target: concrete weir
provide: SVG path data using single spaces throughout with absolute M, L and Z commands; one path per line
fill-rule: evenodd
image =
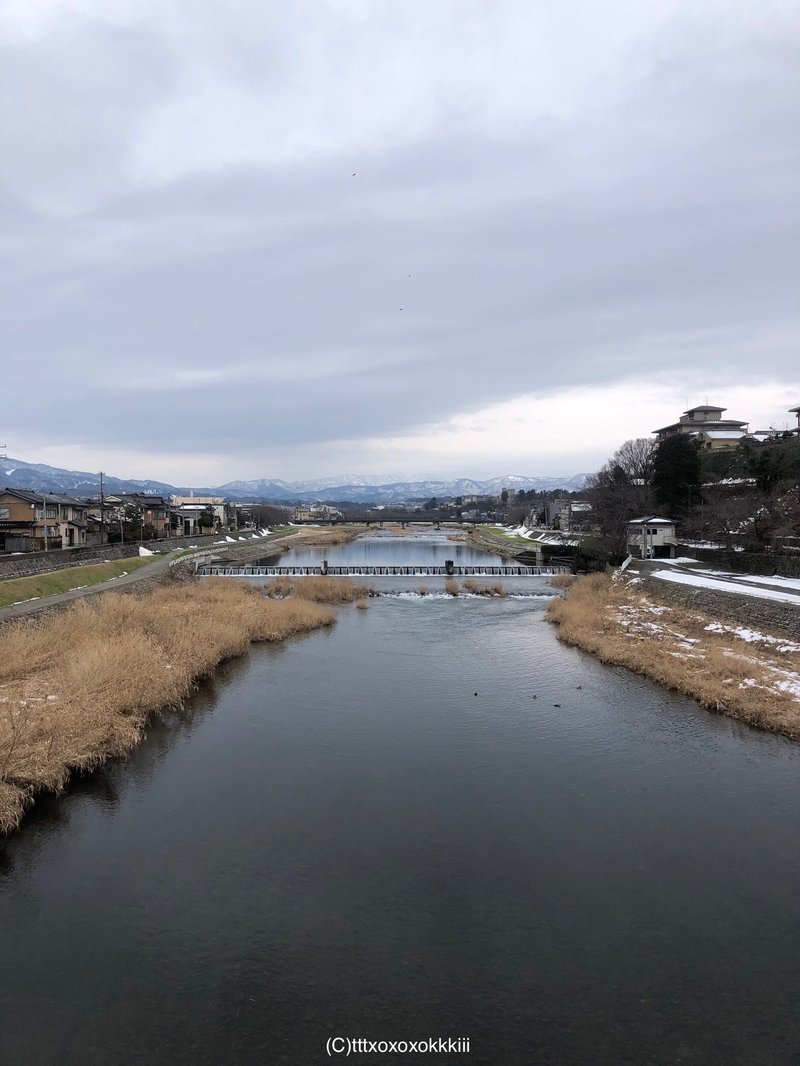
M 507 577 L 544 576 L 570 572 L 569 567 L 558 565 L 528 566 L 456 565 L 447 561 L 444 565 L 354 565 L 332 566 L 324 562 L 318 566 L 228 566 L 212 564 L 199 565 L 196 572 L 200 576 L 245 577 L 286 576 L 400 576 L 416 577 L 427 576 L 502 576 Z

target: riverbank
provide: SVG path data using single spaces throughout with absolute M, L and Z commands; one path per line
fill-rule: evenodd
M 800 740 L 800 644 L 782 635 L 722 622 L 710 614 L 660 602 L 655 592 L 644 593 L 630 581 L 597 574 L 578 579 L 565 597 L 555 598 L 548 608 L 547 619 L 557 626 L 559 640 L 587 651 L 607 663 L 625 667 L 694 698 L 708 708 L 766 730 Z
M 74 771 L 93 769 L 109 758 L 125 755 L 141 741 L 147 721 L 156 714 L 180 706 L 200 678 L 211 674 L 220 662 L 244 654 L 253 641 L 281 641 L 333 623 L 336 617 L 330 605 L 294 595 L 278 600 L 262 596 L 261 591 L 237 582 L 211 579 L 174 583 L 137 595 L 96 596 L 35 619 L 13 622 L 0 629 L 0 834 L 16 829 L 26 809 L 40 790 L 61 791 Z
M 465 536 L 467 543 L 474 548 L 480 549 L 502 557 L 513 558 L 515 554 L 525 550 L 529 551 L 533 550 L 530 544 L 519 538 L 508 537 L 500 528 L 495 535 L 487 530 L 474 528 L 466 531 Z

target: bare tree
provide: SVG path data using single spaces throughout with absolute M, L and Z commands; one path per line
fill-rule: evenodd
M 619 466 L 629 480 L 635 483 L 650 484 L 654 469 L 654 458 L 657 446 L 656 441 L 650 438 L 637 438 L 625 441 L 616 451 L 610 461 L 612 465 Z

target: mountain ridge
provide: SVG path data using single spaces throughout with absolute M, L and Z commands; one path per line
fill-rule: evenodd
M 152 479 L 124 479 L 104 474 L 104 489 L 107 494 L 122 492 L 139 492 L 157 495 L 219 495 L 239 500 L 304 501 L 400 502 L 404 500 L 437 496 L 498 495 L 504 487 L 510 490 L 526 489 L 579 491 L 588 475 L 580 473 L 561 477 L 548 476 L 502 475 L 487 479 L 455 478 L 449 479 L 389 480 L 393 475 L 362 475 L 352 474 L 290 482 L 276 478 L 233 480 L 217 486 L 177 486 Z M 30 463 L 9 457 L 0 461 L 0 488 L 31 489 L 38 492 L 59 492 L 83 496 L 97 495 L 100 485 L 99 474 Z

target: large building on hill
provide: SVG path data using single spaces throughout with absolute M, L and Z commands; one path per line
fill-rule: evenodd
M 725 448 L 736 447 L 742 439 L 748 435 L 748 422 L 721 418 L 726 408 L 706 404 L 689 409 L 682 414 L 677 422 L 653 431 L 658 441 L 677 434 L 687 434 L 693 436 L 705 450 L 717 450 Z

